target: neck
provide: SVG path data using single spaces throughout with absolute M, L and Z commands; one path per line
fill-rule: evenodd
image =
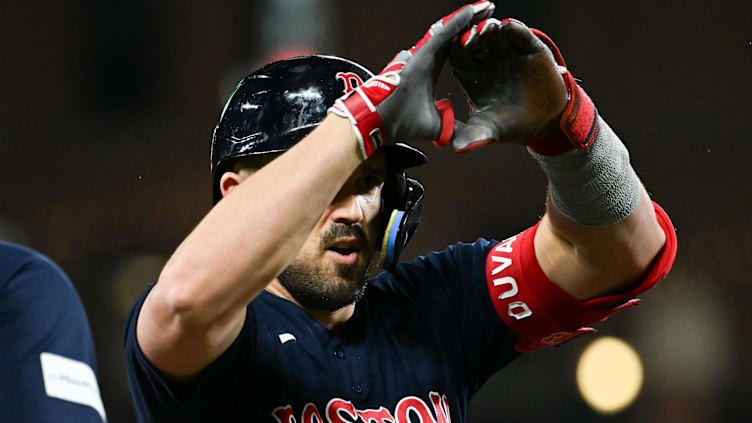
M 276 277 L 266 288 L 266 291 L 272 294 L 285 299 L 295 304 L 309 314 L 326 328 L 331 329 L 348 321 L 353 315 L 355 308 L 355 302 L 333 311 L 313 309 L 302 306 L 281 283 Z

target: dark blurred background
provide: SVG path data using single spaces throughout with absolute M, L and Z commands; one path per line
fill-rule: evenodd
M 57 261 L 73 280 L 87 309 L 97 348 L 100 386 L 110 422 L 134 422 L 120 348 L 123 321 L 134 299 L 157 274 L 168 256 L 210 207 L 209 139 L 228 94 L 242 76 L 269 59 L 313 51 L 346 56 L 378 71 L 400 49 L 411 46 L 434 20 L 462 4 L 451 0 L 380 1 L 290 0 L 190 2 L 134 0 L 127 2 L 14 2 L 3 6 L 0 15 L 0 146 L 0 238 L 33 247 Z M 472 404 L 470 422 L 533 421 L 696 422 L 745 420 L 752 391 L 752 347 L 745 332 L 752 321 L 751 284 L 745 268 L 752 263 L 752 227 L 749 221 L 752 145 L 752 3 L 744 1 L 599 1 L 497 2 L 496 17 L 514 16 L 546 32 L 557 42 L 570 67 L 631 151 L 633 164 L 654 198 L 668 211 L 678 229 L 679 253 L 673 272 L 660 286 L 643 296 L 643 306 L 622 312 L 600 327 L 600 336 L 616 336 L 628 342 L 641 357 L 645 379 L 635 402 L 619 413 L 604 415 L 591 408 L 579 393 L 575 376 L 578 358 L 595 336 L 522 357 L 490 380 Z M 407 258 L 481 236 L 501 239 L 533 224 L 543 212 L 545 177 L 523 150 L 513 146 L 492 146 L 474 154 L 460 155 L 423 145 L 432 162 L 412 173 L 428 187 L 423 224 L 406 254 Z M 465 104 L 446 70 L 437 95 L 449 96 L 462 116 Z

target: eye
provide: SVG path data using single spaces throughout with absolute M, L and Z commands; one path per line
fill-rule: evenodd
M 368 174 L 361 177 L 356 180 L 356 189 L 361 193 L 365 193 L 369 192 L 378 186 L 383 182 L 383 177 L 375 174 Z

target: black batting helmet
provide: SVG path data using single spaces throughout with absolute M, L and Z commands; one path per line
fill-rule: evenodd
M 333 56 L 304 56 L 273 62 L 266 65 L 242 79 L 228 100 L 213 134 L 210 153 L 212 176 L 213 202 L 217 203 L 222 198 L 219 182 L 224 172 L 231 170 L 237 159 L 251 156 L 284 152 L 301 140 L 323 121 L 329 108 L 339 98 L 373 76 L 371 72 L 354 62 Z M 397 143 L 383 147 L 388 171 L 382 193 L 382 219 L 385 234 L 381 254 L 383 267 L 390 268 L 396 263 L 400 253 L 419 225 L 423 188 L 418 181 L 405 176 L 404 169 L 424 164 L 427 159 L 422 152 L 405 144 Z

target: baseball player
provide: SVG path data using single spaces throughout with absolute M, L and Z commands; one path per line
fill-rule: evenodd
M 571 75 L 552 40 L 517 21 L 492 19 L 493 3 L 480 0 L 437 21 L 414 47 L 401 52 L 376 76 L 353 62 L 334 57 L 310 56 L 270 63 L 242 80 L 225 107 L 212 139 L 214 207 L 171 256 L 155 283 L 137 301 L 126 324 L 124 344 L 129 381 L 138 418 L 142 421 L 350 422 L 354 423 L 464 422 L 470 399 L 490 376 L 522 353 L 557 344 L 594 330 L 588 326 L 638 302 L 636 296 L 664 278 L 673 263 L 677 241 L 669 218 L 648 196 L 630 164 L 627 150 Z M 501 241 L 480 239 L 470 244 L 460 243 L 401 264 L 397 258 L 419 224 L 424 187 L 404 170 L 425 163 L 424 154 L 402 142 L 422 140 L 468 152 L 496 142 L 524 144 L 549 178 L 546 214 L 537 225 Z M 455 121 L 450 104 L 433 100 L 436 78 L 447 57 L 473 109 L 465 125 Z
M 0 366 L 2 377 L 0 388 L 0 421 L 24 423 L 104 422 L 106 418 L 96 378 L 96 361 L 91 332 L 83 306 L 70 280 L 54 263 L 37 252 L 12 244 L 0 241 Z

